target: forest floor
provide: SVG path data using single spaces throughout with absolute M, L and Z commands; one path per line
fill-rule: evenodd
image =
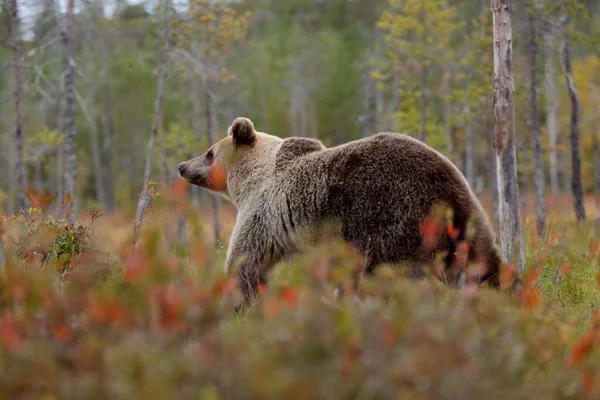
M 536 238 L 533 203 L 525 213 L 524 234 L 529 271 L 523 297 L 484 289 L 451 290 L 436 281 L 408 282 L 390 268 L 381 268 L 375 277 L 364 282 L 360 292 L 334 299 L 335 285 L 350 283 L 350 272 L 360 261 L 342 243 L 325 243 L 276 267 L 262 300 L 243 316 L 232 317 L 231 310 L 240 299 L 234 279 L 224 276 L 223 261 L 226 245 L 214 251 L 209 213 L 174 203 L 166 195 L 146 216 L 139 245 L 132 251 L 132 217 L 119 214 L 101 216 L 83 213 L 74 227 L 41 213 L 26 221 L 11 217 L 5 223 L 4 239 L 10 261 L 0 276 L 0 398 L 239 399 L 423 399 L 547 399 L 600 398 L 600 298 L 597 237 L 594 228 L 594 199 L 588 199 L 588 224 L 575 224 L 570 196 L 549 200 L 548 232 L 543 239 Z M 176 214 L 184 213 L 188 222 L 187 248 L 177 243 Z M 236 215 L 230 207 L 223 207 L 223 232 L 229 234 Z

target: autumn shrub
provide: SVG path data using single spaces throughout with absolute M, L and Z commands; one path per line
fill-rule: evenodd
M 94 223 L 102 214 L 101 210 L 96 208 L 90 209 L 88 221 L 76 221 L 70 224 L 66 218 L 57 218 L 43 212 L 38 208 L 31 208 L 22 211 L 19 215 L 8 218 L 4 217 L 0 222 L 15 234 L 7 244 L 8 250 L 13 253 L 14 257 L 21 262 L 27 264 L 32 264 L 39 262 L 42 267 L 50 265 L 61 275 L 72 269 L 79 256 L 85 253 L 90 253 L 94 250 L 92 242 Z
M 234 275 L 223 273 L 223 252 L 202 236 L 190 234 L 186 253 L 177 252 L 164 225 L 179 211 L 185 212 L 191 233 L 209 218 L 191 208 L 177 209 L 167 207 L 147 214 L 138 245 L 132 248 L 129 236 L 119 249 L 112 249 L 113 271 L 101 278 L 78 275 L 104 266 L 104 258 L 85 248 L 75 258 L 78 266 L 64 276 L 51 268 L 40 268 L 37 260 L 20 258 L 11 250 L 6 268 L 0 272 L 0 397 L 5 398 L 50 398 L 73 399 L 99 398 L 206 399 L 374 399 L 419 398 L 452 399 L 537 399 L 596 398 L 600 397 L 599 334 L 597 255 L 591 227 L 570 228 L 570 222 L 563 222 L 542 241 L 526 235 L 530 273 L 524 275 L 529 297 L 521 297 L 470 286 L 463 290 L 449 289 L 434 279 L 416 283 L 401 277 L 403 273 L 385 265 L 355 293 L 351 289 L 352 272 L 363 261 L 344 244 L 327 238 L 317 246 L 277 266 L 260 301 L 242 315 L 231 314 L 241 297 Z M 120 228 L 116 217 L 106 216 L 112 221 L 93 231 L 97 244 Z M 347 289 L 340 299 L 333 297 L 334 289 L 341 285 Z

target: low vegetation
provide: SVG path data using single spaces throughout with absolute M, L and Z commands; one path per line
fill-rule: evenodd
M 303 399 L 462 398 L 510 399 L 595 398 L 600 397 L 598 336 L 600 328 L 598 273 L 598 242 L 592 229 L 559 215 L 551 221 L 546 239 L 537 241 L 533 224 L 525 220 L 529 267 L 525 295 L 517 297 L 484 289 L 449 290 L 436 281 L 409 282 L 392 268 L 381 268 L 375 278 L 364 282 L 359 293 L 350 292 L 338 300 L 332 295 L 338 283 L 349 287 L 351 270 L 360 262 L 344 244 L 327 242 L 277 267 L 261 301 L 244 315 L 232 316 L 232 309 L 241 297 L 233 277 L 223 275 L 223 250 L 204 238 L 205 213 L 162 195 L 147 214 L 138 246 L 131 249 L 132 217 L 119 215 L 103 216 L 95 209 L 72 226 L 35 209 L 15 218 L 3 218 L 4 239 L 8 263 L 0 274 L 0 389 L 3 398 L 100 398 Z M 187 250 L 181 252 L 176 233 L 174 212 L 185 212 L 190 225 Z

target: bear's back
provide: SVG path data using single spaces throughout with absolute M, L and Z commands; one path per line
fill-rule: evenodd
M 461 173 L 446 157 L 420 142 L 405 135 L 393 133 L 381 133 L 371 137 L 346 144 L 312 155 L 306 167 L 323 165 L 327 179 L 327 191 L 321 217 L 339 220 L 342 225 L 342 237 L 350 241 L 388 261 L 410 258 L 417 254 L 422 243 L 421 224 L 430 214 L 434 205 L 440 203 L 450 206 L 455 214 L 454 219 L 461 229 L 465 229 L 466 220 L 474 213 L 478 219 L 484 218 L 479 204 Z

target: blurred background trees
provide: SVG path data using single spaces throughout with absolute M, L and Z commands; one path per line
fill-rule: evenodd
M 259 130 L 282 136 L 315 136 L 330 146 L 385 130 L 401 131 L 425 141 L 457 163 L 478 195 L 493 200 L 497 197 L 493 142 L 492 75 L 493 71 L 492 18 L 489 1 L 425 0 L 298 0 L 176 1 L 170 4 L 171 30 L 163 53 L 162 29 L 165 1 L 139 2 L 96 0 L 0 0 L 0 146 L 0 211 L 10 215 L 20 207 L 19 187 L 56 197 L 56 203 L 134 212 L 144 173 L 161 65 L 166 62 L 164 99 L 156 121 L 156 145 L 150 157 L 150 178 L 156 181 L 171 181 L 176 161 L 203 153 L 209 144 L 221 138 L 236 116 L 250 116 Z M 515 94 L 515 123 L 519 186 L 532 199 L 542 193 L 579 197 L 600 192 L 599 131 L 600 127 L 600 1 L 594 0 L 532 0 L 512 5 Z M 210 204 L 206 195 L 194 194 L 195 201 L 213 209 L 214 219 L 218 219 L 219 203 Z M 577 216 L 582 216 L 583 202 L 576 201 Z M 540 206 L 539 217 L 542 225 L 545 209 Z M 23 165 L 23 178 L 20 182 L 19 165 Z M 68 192 L 73 200 L 64 203 Z M 17 94 L 22 100 L 15 108 Z

